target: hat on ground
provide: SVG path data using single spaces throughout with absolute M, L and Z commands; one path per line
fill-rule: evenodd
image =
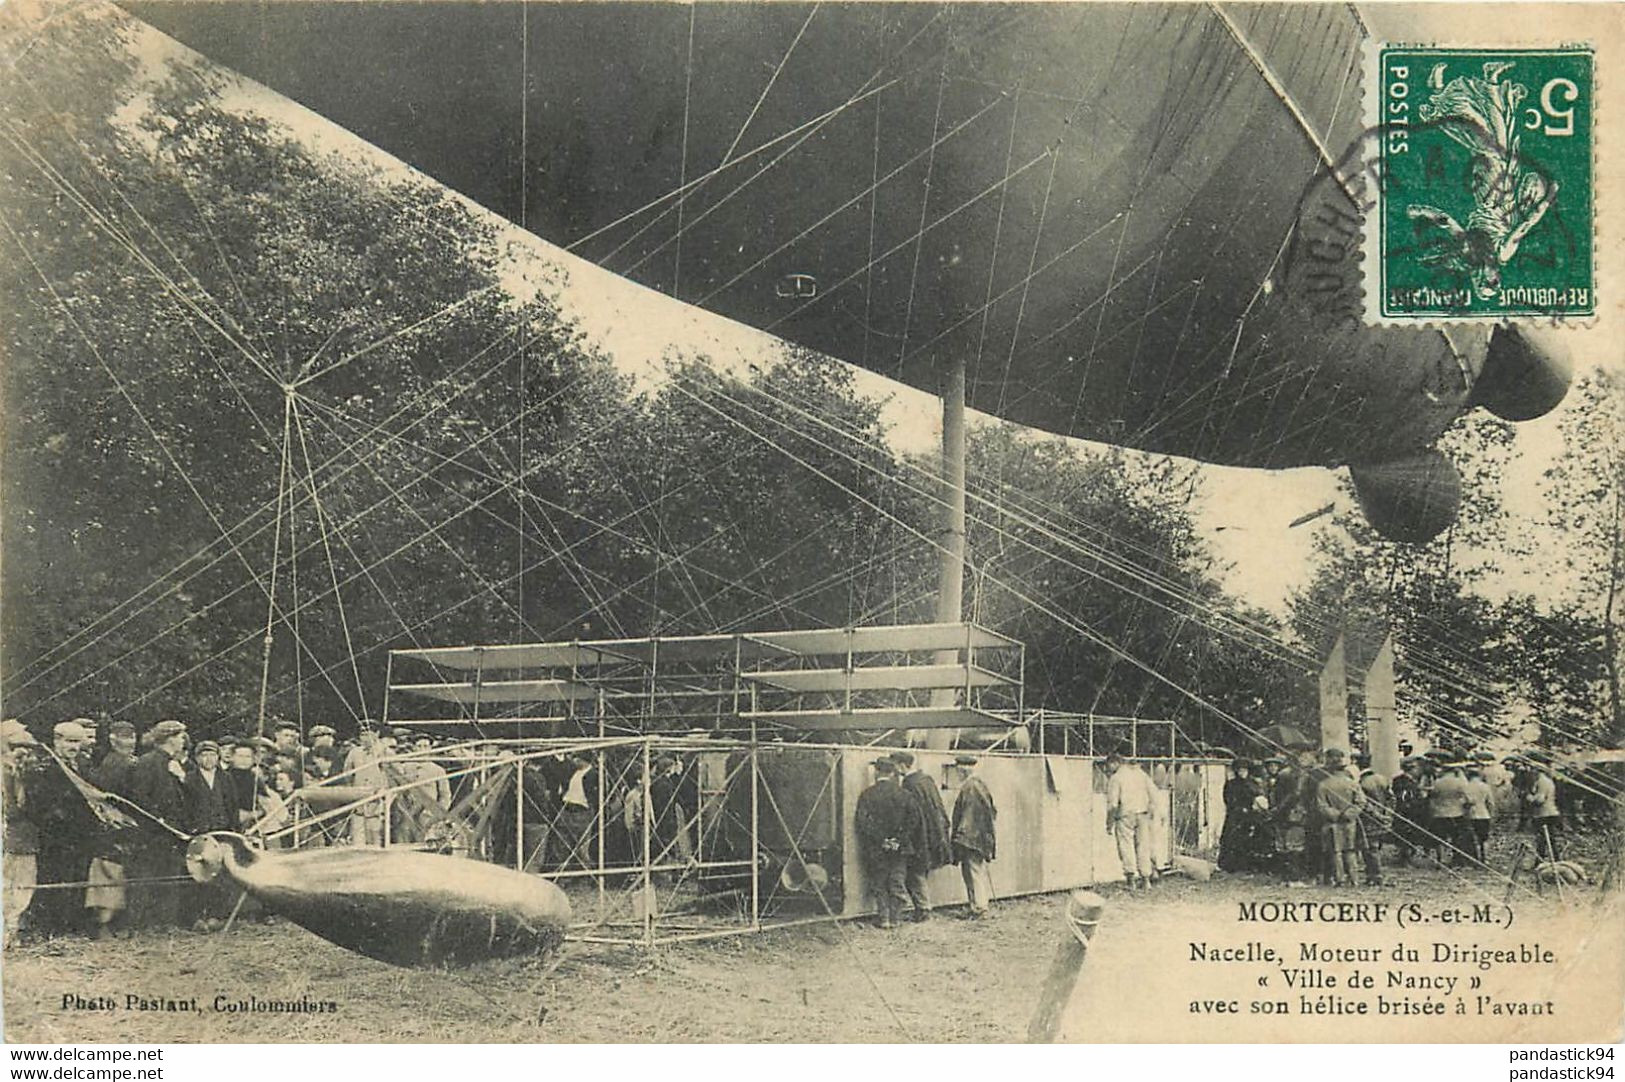
M 332 736 L 336 737 L 336 730 L 332 727 L 324 725 L 313 726 L 307 733 L 313 739 L 325 736 Z
M 77 720 L 60 722 L 53 727 L 53 737 L 57 739 L 90 739 L 94 735 L 93 731 Z
M 0 738 L 6 747 L 30 745 L 37 745 L 37 741 L 25 726 L 16 719 L 5 719 L 0 725 Z
M 183 735 L 188 731 L 184 723 L 174 720 L 164 720 L 156 724 L 150 731 L 150 739 L 155 743 L 166 740 L 178 735 Z
M 212 740 L 202 740 L 194 747 L 194 754 L 200 754 L 206 751 L 212 751 L 218 754 L 220 750 L 219 744 Z
M 976 757 L 968 754 L 963 754 L 955 756 L 955 762 L 957 765 L 970 766 L 976 765 L 978 761 Z
M 911 767 L 915 761 L 915 757 L 909 752 L 905 750 L 899 750 L 891 753 L 889 757 L 891 761 L 900 766 L 905 767 Z

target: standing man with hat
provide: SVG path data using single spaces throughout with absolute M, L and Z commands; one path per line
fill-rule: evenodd
M 1389 780 L 1372 769 L 1372 758 L 1369 752 L 1361 752 L 1354 758 L 1358 771 L 1357 782 L 1366 800 L 1358 828 L 1357 847 L 1363 861 L 1366 884 L 1379 887 L 1384 882 L 1381 860 L 1381 847 L 1391 835 L 1393 827 L 1393 803 Z
M 127 721 L 114 721 L 109 727 L 109 749 L 89 777 L 99 788 L 126 798 L 130 797 L 131 776 L 136 760 L 136 731 L 134 725 Z
M 138 758 L 132 771 L 132 799 L 147 812 L 180 831 L 186 831 L 187 823 L 184 786 L 185 772 L 183 761 L 187 730 L 183 722 L 165 719 L 153 728 L 152 748 Z
M 1453 865 L 1470 858 L 1476 847 L 1469 817 L 1470 796 L 1461 761 L 1452 758 L 1441 763 L 1441 774 L 1435 783 L 1429 797 L 1429 810 L 1434 838 L 1441 862 Z
M 100 824 L 67 772 L 78 774 L 85 769 L 85 758 L 95 732 L 77 719 L 58 723 L 52 730 L 51 762 L 45 763 L 29 796 L 33 807 L 30 817 L 39 829 L 37 874 L 40 885 L 79 883 L 86 881 Z M 84 887 L 75 886 L 41 889 L 34 898 L 30 913 L 30 925 L 52 935 L 83 929 Z
M 991 876 L 987 864 L 996 858 L 996 807 L 988 786 L 973 773 L 978 760 L 971 755 L 958 755 L 955 762 L 963 777 L 951 815 L 951 841 L 954 858 L 959 865 L 966 888 L 970 918 L 979 919 L 987 916 L 992 896 Z
M 1402 760 L 1400 774 L 1391 779 L 1390 790 L 1393 799 L 1392 832 L 1402 860 L 1410 864 L 1417 850 L 1426 848 L 1428 844 L 1428 794 L 1423 761 L 1420 757 L 1410 756 Z
M 205 740 L 198 743 L 193 752 L 192 766 L 186 772 L 183 784 L 186 800 L 186 830 L 195 834 L 217 831 L 236 831 L 238 827 L 235 802 L 235 788 L 221 765 L 219 744 L 212 740 Z
M 8 947 L 16 938 L 20 918 L 33 899 L 37 878 L 38 830 L 31 817 L 30 787 L 40 768 L 34 755 L 39 743 L 17 719 L 5 719 L 0 725 L 0 850 L 3 854 L 3 867 L 0 871 L 0 887 L 4 890 L 0 929 L 4 946 Z
M 906 887 L 907 865 L 920 831 L 918 810 L 913 797 L 903 791 L 897 779 L 895 765 L 889 758 L 874 761 L 875 782 L 858 796 L 855 808 L 855 831 L 869 888 L 876 902 L 881 927 L 886 930 L 894 927 L 907 900 Z
M 927 878 L 930 872 L 951 863 L 950 821 L 936 781 L 923 770 L 915 769 L 915 758 L 911 752 L 900 750 L 890 755 L 902 778 L 901 787 L 915 801 L 919 815 L 920 833 L 907 865 L 905 882 L 908 895 L 913 905 L 912 919 L 922 921 L 929 917 L 931 906 L 928 893 Z
M 132 772 L 132 799 L 149 814 L 178 831 L 185 831 L 187 826 L 183 759 L 187 733 L 186 725 L 178 721 L 165 719 L 150 730 L 152 748 L 138 757 Z M 179 894 L 175 883 L 153 882 L 142 885 L 132 896 L 131 922 L 139 926 L 166 926 L 175 923 L 178 913 Z M 131 861 L 133 878 L 158 880 L 183 874 L 185 869 L 173 836 L 154 831 Z
M 350 751 L 343 768 L 348 773 L 347 784 L 378 792 L 383 790 L 387 783 L 383 762 L 388 753 L 382 741 L 382 734 L 369 719 L 363 719 L 359 735 L 360 743 Z M 379 798 L 368 801 L 352 812 L 350 819 L 351 845 L 374 847 L 383 846 L 384 834 L 385 799 Z
M 1526 824 L 1533 831 L 1537 855 L 1544 860 L 1556 861 L 1561 859 L 1559 839 L 1562 831 L 1562 816 L 1557 800 L 1556 784 L 1546 763 L 1533 755 L 1523 763 L 1527 771 L 1527 781 L 1523 789 L 1520 822 Z
M 1358 886 L 1361 881 L 1361 866 L 1356 853 L 1360 815 L 1367 799 L 1359 784 L 1346 770 L 1346 754 L 1341 748 L 1331 747 L 1324 751 L 1324 772 L 1317 784 L 1315 793 L 1316 811 L 1315 819 L 1320 823 L 1323 834 L 1322 846 L 1330 865 L 1333 884 L 1337 886 Z
M 318 725 L 308 730 L 312 744 L 305 757 L 306 784 L 321 784 L 338 772 L 340 768 L 340 756 L 335 745 L 336 731 L 332 726 Z
M 1149 776 L 1135 763 L 1126 761 L 1120 752 L 1114 751 L 1107 756 L 1105 767 L 1108 775 L 1106 821 L 1113 831 L 1119 856 L 1123 866 L 1125 882 L 1137 889 L 1146 889 L 1155 874 L 1151 842 L 1154 803 L 1160 797 Z

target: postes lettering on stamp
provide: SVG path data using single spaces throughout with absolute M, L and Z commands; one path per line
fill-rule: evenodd
M 1594 53 L 1588 45 L 1545 49 L 1491 49 L 1385 45 L 1372 51 L 1375 70 L 1367 69 L 1367 116 L 1380 136 L 1372 150 L 1378 160 L 1375 206 L 1367 209 L 1363 273 L 1366 317 L 1378 323 L 1587 317 L 1595 313 L 1594 230 Z

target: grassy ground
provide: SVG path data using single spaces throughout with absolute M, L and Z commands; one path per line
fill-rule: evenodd
M 569 944 L 555 966 L 533 960 L 498 962 L 450 972 L 398 969 L 348 953 L 288 923 L 240 923 L 228 933 L 154 932 L 102 944 L 75 939 L 17 946 L 4 957 L 5 1033 L 13 1041 L 466 1042 L 1020 1041 L 1061 934 L 1064 898 L 1047 896 L 999 902 L 991 919 L 972 923 L 947 914 L 890 932 L 855 922 L 809 926 L 653 950 Z M 1291 888 L 1268 877 L 1220 876 L 1207 883 L 1171 878 L 1145 894 L 1104 887 L 1109 906 L 1062 1033 L 1071 1040 L 1244 1040 L 1505 1039 L 1506 1027 L 1479 1034 L 1487 1019 L 1413 1023 L 1191 1018 L 1188 1005 L 1195 997 L 1248 996 L 1263 970 L 1195 968 L 1189 960 L 1191 940 L 1239 945 L 1255 938 L 1291 951 L 1302 938 L 1391 946 L 1403 936 L 1494 943 L 1542 940 L 1562 949 L 1566 969 L 1507 973 L 1496 994 L 1598 998 L 1617 1019 L 1623 961 L 1618 937 L 1596 940 L 1618 914 L 1602 915 L 1593 892 L 1516 896 L 1513 928 L 1399 930 L 1392 922 L 1357 928 L 1238 925 L 1237 901 L 1336 899 L 1417 903 L 1432 913 L 1453 902 L 1500 900 L 1506 889 L 1500 873 L 1404 869 L 1390 886 L 1341 895 L 1327 888 Z M 201 1013 L 63 1010 L 60 1000 L 67 994 L 199 999 Z M 339 1004 L 334 1015 L 228 1014 L 210 1010 L 214 997 L 292 999 L 302 995 Z M 1562 1025 L 1594 1026 L 1576 1001 L 1565 1007 Z M 1586 960 L 1602 961 L 1601 977 L 1582 970 Z

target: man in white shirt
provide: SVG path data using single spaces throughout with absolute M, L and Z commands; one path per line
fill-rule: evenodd
M 363 719 L 359 735 L 360 743 L 348 753 L 343 770 L 348 776 L 340 780 L 346 784 L 381 792 L 388 783 L 382 761 L 389 755 L 382 742 L 382 734 L 370 721 Z M 380 798 L 366 802 L 352 813 L 350 820 L 351 844 L 358 847 L 378 847 L 384 844 L 384 800 Z
M 567 761 L 569 775 L 563 789 L 557 830 L 566 848 L 560 870 L 572 864 L 584 868 L 596 866 L 595 837 L 598 789 L 596 774 L 591 763 L 585 755 L 573 754 Z
M 1159 795 L 1149 776 L 1135 763 L 1125 761 L 1120 753 L 1112 752 L 1106 759 L 1106 768 L 1109 778 L 1107 790 L 1107 823 L 1114 833 L 1119 856 L 1123 864 L 1125 881 L 1137 889 L 1145 889 L 1155 876 L 1151 842 L 1153 808 Z

